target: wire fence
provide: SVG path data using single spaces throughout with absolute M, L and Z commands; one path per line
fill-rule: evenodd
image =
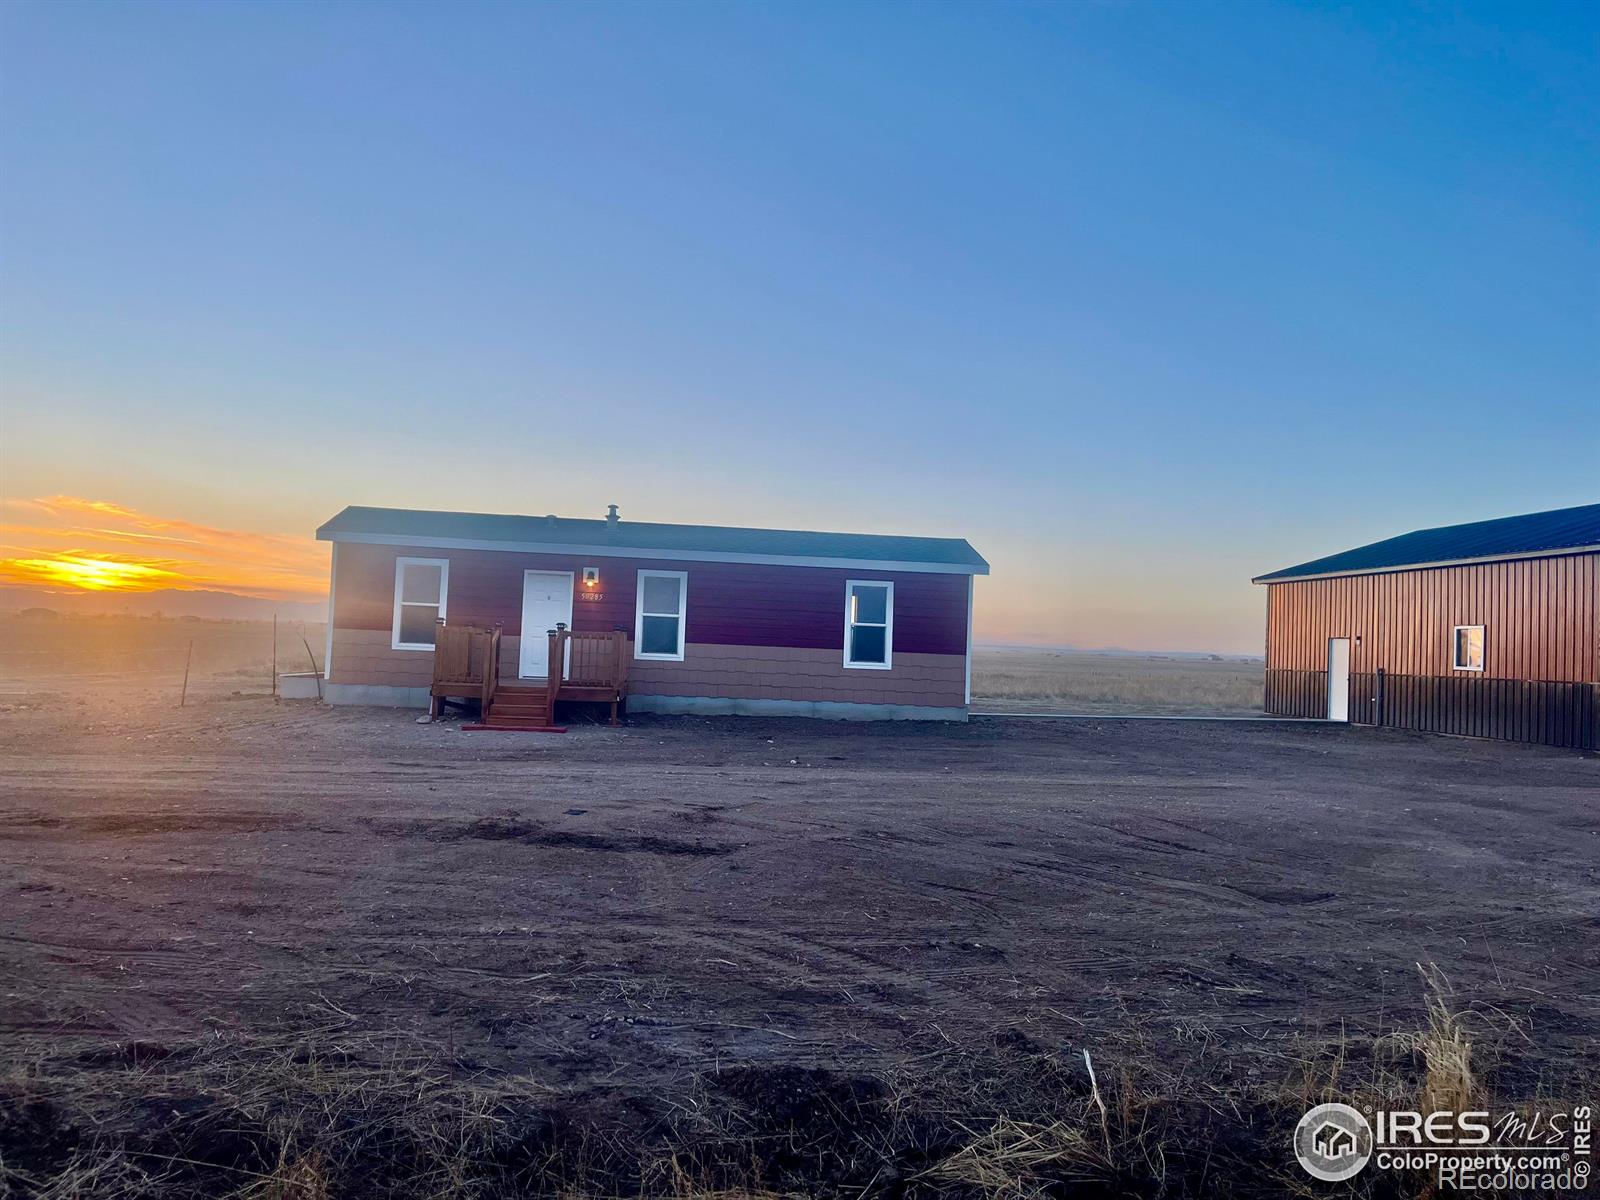
M 297 620 L 263 621 L 211 621 L 167 618 L 87 617 L 30 618 L 0 616 L 0 678 L 35 683 L 120 677 L 132 682 L 183 675 L 187 664 L 191 679 L 237 681 L 239 686 L 271 692 L 275 674 L 321 670 L 326 627 L 323 623 Z

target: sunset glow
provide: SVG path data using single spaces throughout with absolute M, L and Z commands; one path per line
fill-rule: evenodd
M 68 586 L 90 590 L 145 590 L 156 587 L 169 587 L 183 582 L 183 575 L 148 564 L 77 555 L 63 555 L 53 558 L 15 558 L 0 560 L 0 578 L 10 582 Z
M 6 523 L 0 525 L 0 584 L 50 591 L 140 592 L 164 589 L 220 591 L 284 600 L 317 600 L 326 592 L 326 552 L 309 536 L 298 537 L 219 528 L 181 519 L 163 518 L 99 499 L 58 496 L 5 503 Z

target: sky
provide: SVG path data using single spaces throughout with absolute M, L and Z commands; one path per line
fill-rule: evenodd
M 39 587 L 212 587 L 288 599 L 322 595 L 327 550 L 311 532 L 346 503 L 599 517 L 613 501 L 624 518 L 967 537 L 994 566 L 977 590 L 980 641 L 1259 653 L 1265 598 L 1250 576 L 1410 529 L 1600 501 L 1600 6 L 1201 3 L 37 4 L 0 5 L 0 582 Z

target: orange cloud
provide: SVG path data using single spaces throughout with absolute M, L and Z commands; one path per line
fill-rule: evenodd
M 143 591 L 167 588 L 186 590 L 222 590 L 273 599 L 313 600 L 325 596 L 327 583 L 326 551 L 311 538 L 224 529 L 182 519 L 159 517 L 105 501 L 65 496 L 5 502 L 14 519 L 0 526 L 0 582 L 52 590 Z
M 143 563 L 89 556 L 84 554 L 66 554 L 51 558 L 11 558 L 0 560 L 0 581 L 36 585 L 64 585 L 90 590 L 145 590 L 182 583 L 185 578 L 179 573 Z

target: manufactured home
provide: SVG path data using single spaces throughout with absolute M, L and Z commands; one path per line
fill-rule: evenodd
M 1412 532 L 1263 575 L 1253 581 L 1267 587 L 1265 708 L 1268 713 L 1590 749 L 1600 747 L 1600 504 Z
M 966 540 L 622 521 L 614 504 L 604 519 L 583 519 L 349 507 L 322 526 L 316 536 L 333 544 L 324 694 L 330 702 L 422 706 L 454 693 L 481 702 L 486 724 L 533 728 L 552 721 L 558 699 L 609 699 L 634 712 L 800 715 L 858 719 L 966 719 L 969 704 L 973 579 L 990 568 Z

